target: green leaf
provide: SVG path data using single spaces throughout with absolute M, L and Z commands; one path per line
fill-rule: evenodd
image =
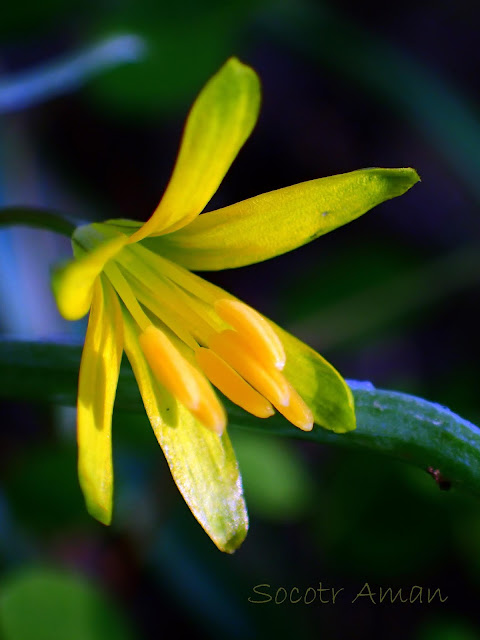
M 426 470 L 430 467 L 437 470 L 457 488 L 480 496 L 480 429 L 444 407 L 417 397 L 393 391 L 378 390 L 368 383 L 347 381 L 354 394 L 357 420 L 357 429 L 346 434 L 335 434 L 317 426 L 310 432 L 301 432 L 277 414 L 267 420 L 259 420 L 227 402 L 230 426 L 251 429 L 267 434 L 287 436 L 385 454 L 414 464 Z M 44 343 L 0 341 L 0 397 L 75 405 L 76 391 L 81 346 Z M 117 395 L 116 408 L 131 411 L 143 411 L 138 391 L 131 370 L 122 367 Z
M 315 503 L 316 498 L 312 480 L 297 449 L 290 446 L 289 440 L 265 436 L 259 432 L 235 429 L 231 433 L 234 447 L 240 466 L 245 494 L 249 509 L 261 517 L 272 521 L 291 522 L 299 519 L 309 512 Z
M 120 611 L 112 606 L 98 589 L 80 577 L 46 568 L 31 568 L 14 574 L 3 580 L 0 586 L 0 627 L 1 635 L 4 640 L 50 640 L 57 638 L 72 640 L 104 640 L 108 638 L 115 638 L 119 640 L 131 640 L 133 636 L 126 621 Z
M 106 4 L 100 11 L 93 27 L 96 37 L 124 29 L 126 25 L 147 43 L 148 55 L 137 65 L 122 65 L 98 77 L 88 88 L 90 95 L 100 107 L 104 108 L 108 117 L 113 113 L 136 118 L 153 117 L 157 123 L 159 115 L 171 115 L 187 108 L 193 92 L 198 89 L 233 52 L 241 50 L 239 40 L 247 22 L 251 20 L 253 12 L 261 10 L 270 0 L 231 0 L 227 3 L 221 0 L 187 0 L 181 3 L 148 2 L 148 11 L 144 2 L 129 1 L 117 3 L 113 12 Z

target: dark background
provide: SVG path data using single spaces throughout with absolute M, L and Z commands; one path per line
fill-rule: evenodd
M 186 112 L 200 88 L 231 54 L 252 65 L 262 78 L 263 104 L 259 123 L 208 208 L 213 209 L 284 185 L 370 166 L 414 166 L 423 180 L 404 196 L 384 204 L 357 221 L 287 255 L 259 265 L 207 275 L 315 347 L 348 378 L 372 381 L 378 387 L 409 392 L 440 403 L 477 424 L 480 419 L 478 396 L 478 316 L 480 173 L 479 6 L 472 2 L 287 2 L 207 0 L 90 2 L 52 0 L 42 3 L 8 3 L 0 25 L 0 68 L 6 78 L 53 61 L 119 32 L 136 34 L 147 43 L 147 58 L 87 78 L 78 89 L 0 114 L 0 203 L 47 206 L 81 220 L 126 217 L 145 220 L 156 206 L 173 166 Z M 72 409 L 3 402 L 0 454 L 0 624 L 7 639 L 38 637 L 38 628 L 12 636 L 2 621 L 2 597 L 25 569 L 60 570 L 87 580 L 110 604 L 127 638 L 160 638 L 167 630 L 209 638 L 412 638 L 416 640 L 471 640 L 480 638 L 480 507 L 478 502 L 439 488 L 424 471 L 384 458 L 231 430 L 243 473 L 252 526 L 244 545 L 233 556 L 221 555 L 196 523 L 176 490 L 146 418 L 114 414 L 116 489 L 114 524 L 108 529 L 86 516 L 76 478 L 74 416 Z M 85 325 L 67 326 L 58 316 L 48 287 L 49 266 L 69 253 L 68 242 L 45 232 L 14 229 L 0 232 L 1 316 L 3 334 L 38 339 L 81 336 Z M 317 588 L 345 588 L 335 604 L 251 604 L 254 585 L 269 584 L 273 597 L 278 587 Z M 366 597 L 350 603 L 366 581 L 376 593 L 380 587 L 440 589 L 447 602 L 374 604 Z M 87 630 L 79 638 L 111 637 L 111 626 L 98 636 Z

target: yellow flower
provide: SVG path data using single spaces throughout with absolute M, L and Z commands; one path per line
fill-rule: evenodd
M 168 461 L 175 481 L 195 516 L 220 549 L 232 552 L 246 535 L 248 521 L 237 463 L 225 429 L 227 417 L 213 385 L 229 399 L 258 418 L 267 418 L 277 411 L 298 428 L 310 431 L 314 423 L 340 433 L 356 428 L 352 395 L 342 377 L 322 357 L 231 295 L 190 272 L 231 268 L 258 262 L 291 250 L 355 218 L 382 201 L 404 193 L 419 179 L 413 169 L 369 169 L 311 181 L 268 193 L 200 216 L 255 124 L 260 104 L 260 86 L 255 72 L 232 57 L 204 87 L 189 113 L 174 171 L 164 195 L 152 216 L 144 225 L 121 219 L 77 228 L 73 236 L 74 259 L 55 273 L 53 285 L 59 310 L 66 319 L 75 320 L 90 312 L 79 378 L 78 411 L 79 478 L 89 512 L 106 525 L 111 521 L 113 482 L 111 443 L 112 411 L 123 350 L 131 363 L 151 425 Z

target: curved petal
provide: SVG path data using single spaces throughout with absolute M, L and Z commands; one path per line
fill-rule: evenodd
M 174 480 L 193 514 L 221 551 L 232 552 L 240 546 L 247 532 L 248 520 L 238 465 L 228 436 L 225 432 L 221 437 L 204 427 L 155 380 L 139 346 L 137 331 L 130 318 L 125 313 L 125 350 L 132 366 L 151 425 L 170 467 Z
M 344 433 L 356 429 L 356 419 L 352 392 L 343 378 L 330 363 L 310 347 L 270 321 L 283 343 L 287 356 L 284 374 L 302 398 L 313 412 L 315 424 L 337 433 Z
M 96 280 L 89 320 L 80 368 L 77 416 L 78 463 L 79 479 L 89 513 L 104 524 L 110 524 L 112 510 L 113 476 L 111 436 L 111 424 L 113 407 L 118 379 L 123 345 L 122 318 L 119 304 L 115 293 L 107 281 Z
M 310 181 L 263 194 L 224 208 L 201 215 L 187 227 L 168 235 L 146 240 L 144 245 L 191 270 L 217 270 L 238 267 L 262 261 L 292 250 L 358 217 L 381 202 L 403 194 L 420 179 L 414 169 L 386 169 L 372 168 Z
M 72 260 L 62 266 L 55 269 L 52 278 L 52 286 L 58 308 L 62 316 L 68 320 L 78 320 L 87 313 L 91 303 L 95 282 L 107 262 L 117 254 L 128 241 L 127 236 L 118 236 L 101 244 L 90 252 Z
M 257 120 L 260 102 L 260 87 L 258 78 L 254 71 L 235 58 L 230 58 L 209 81 L 200 93 L 192 107 L 187 119 L 177 160 L 172 176 L 163 197 L 153 215 L 138 232 L 132 235 L 130 241 L 135 242 L 149 236 L 172 231 L 187 224 L 200 213 L 214 194 L 228 169 L 251 132 Z

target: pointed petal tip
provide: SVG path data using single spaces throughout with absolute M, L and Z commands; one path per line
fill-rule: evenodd
M 90 515 L 103 525 L 108 526 L 111 524 L 112 518 L 112 505 L 109 507 L 101 505 L 85 496 L 85 501 L 87 510 Z
M 409 180 L 411 186 L 419 182 L 421 182 L 421 178 L 416 170 L 410 167 L 406 168 L 400 169 L 398 171 L 403 173 L 404 176 L 407 183 Z
M 202 422 L 201 417 L 202 416 L 198 416 L 199 421 L 203 424 L 204 427 L 215 433 L 220 437 L 222 436 L 226 429 L 227 423 L 226 416 L 223 414 L 220 418 L 218 416 L 216 420 L 211 418 L 209 422 L 204 419 Z
M 248 517 L 245 511 L 245 520 L 239 523 L 236 531 L 233 536 L 225 540 L 223 539 L 216 539 L 212 537 L 213 541 L 219 550 L 226 553 L 232 554 L 237 551 L 244 541 L 248 532 Z
M 257 74 L 253 68 L 247 64 L 243 62 L 236 56 L 230 56 L 226 61 L 223 66 L 223 68 L 230 68 L 235 71 L 242 72 L 246 72 L 258 78 Z
M 382 191 L 385 191 L 385 199 L 393 198 L 402 195 L 421 180 L 416 170 L 412 168 L 397 168 L 395 169 L 379 169 L 377 174 L 376 172 L 371 176 L 381 181 L 381 187 Z
M 355 430 L 356 428 L 356 420 L 355 413 L 353 410 L 351 416 L 347 416 L 350 418 L 347 423 L 346 419 L 339 424 L 331 424 L 326 426 L 322 424 L 320 426 L 324 427 L 333 432 L 339 434 L 345 434 Z

